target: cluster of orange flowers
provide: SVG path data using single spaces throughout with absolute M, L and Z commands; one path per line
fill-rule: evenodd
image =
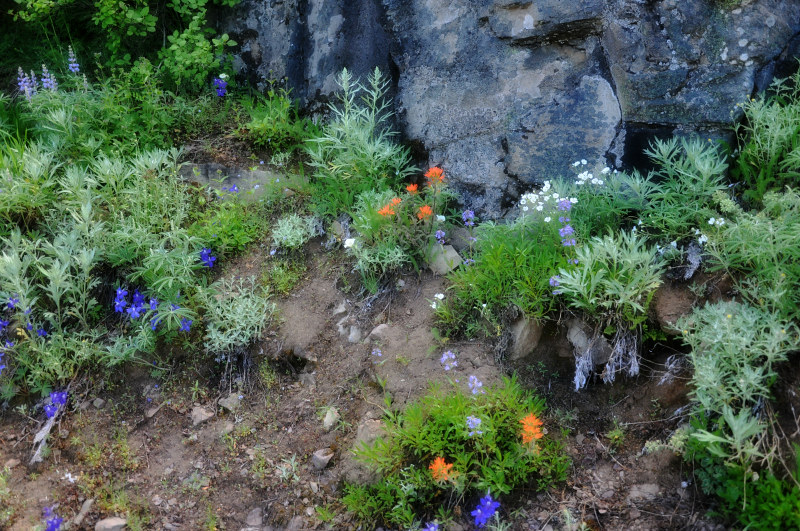
M 432 476 L 435 481 L 448 481 L 451 477 L 451 471 L 453 464 L 446 463 L 443 457 L 436 457 L 429 467 Z
M 424 205 L 419 208 L 419 213 L 418 211 L 417 217 L 421 220 L 425 219 L 433 215 L 433 212 L 431 207 L 427 205 Z
M 395 213 L 394 207 L 400 204 L 402 201 L 399 197 L 395 197 L 386 205 L 379 210 L 378 211 L 379 214 L 385 217 L 385 216 L 394 215 Z
M 428 185 L 432 187 L 436 185 L 444 183 L 444 177 L 442 168 L 437 167 L 431 167 L 425 174 L 425 176 L 428 180 Z
M 519 421 L 523 425 L 521 434 L 523 443 L 526 444 L 530 443 L 543 437 L 543 433 L 541 427 L 543 424 L 541 420 L 536 417 L 533 413 L 531 413 Z

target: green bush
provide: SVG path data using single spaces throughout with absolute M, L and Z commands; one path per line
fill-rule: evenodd
M 376 484 L 364 486 L 346 485 L 343 503 L 362 520 L 407 528 L 424 516 L 438 515 L 440 521 L 469 495 L 490 491 L 494 496 L 509 494 L 516 488 L 525 487 L 543 490 L 565 479 L 569 463 L 561 442 L 542 435 L 537 417 L 544 410 L 543 401 L 522 389 L 514 379 L 505 379 L 501 385 L 493 387 L 484 393 L 468 395 L 456 387 L 448 389 L 435 386 L 420 400 L 410 405 L 402 412 L 386 412 L 386 436 L 357 451 L 357 457 L 383 475 Z M 523 433 L 527 433 L 530 440 L 523 443 Z
M 757 206 L 768 191 L 781 191 L 785 186 L 795 184 L 800 174 L 800 71 L 788 79 L 776 80 L 770 88 L 771 95 L 762 95 L 739 104 L 744 112 L 744 118 L 736 125 L 736 132 L 741 143 L 739 152 L 732 170 L 733 177 L 741 180 L 745 186 L 742 195 Z
M 300 248 L 316 234 L 316 220 L 311 216 L 302 217 L 297 214 L 292 213 L 279 218 L 272 232 L 273 244 L 277 247 L 281 247 L 290 250 L 296 250 Z
M 353 81 L 350 73 L 344 68 L 338 79 L 341 89 L 338 105 L 330 104 L 331 120 L 323 126 L 321 135 L 307 140 L 306 147 L 310 165 L 315 169 L 314 180 L 316 188 L 313 201 L 318 214 L 330 217 L 349 211 L 358 196 L 365 191 L 390 189 L 406 181 L 414 170 L 410 165 L 409 150 L 393 142 L 392 137 L 396 134 L 388 129 L 392 114 L 389 109 L 390 103 L 385 97 L 389 82 L 376 67 L 365 85 Z
M 267 92 L 266 97 L 260 96 L 255 100 L 245 100 L 242 105 L 249 116 L 249 120 L 238 133 L 242 137 L 248 139 L 260 148 L 267 148 L 273 152 L 290 152 L 303 145 L 306 140 L 319 134 L 318 128 L 308 118 L 300 118 L 297 103 L 291 99 L 289 90 L 272 88 Z
M 233 255 L 241 252 L 266 232 L 267 228 L 266 219 L 258 203 L 246 203 L 237 196 L 226 194 L 206 205 L 204 210 L 198 213 L 197 218 L 190 227 L 189 233 L 197 237 L 223 256 Z

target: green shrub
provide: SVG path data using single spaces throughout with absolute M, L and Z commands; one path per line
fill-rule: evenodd
M 249 122 L 239 131 L 239 135 L 250 140 L 258 147 L 267 148 L 273 152 L 289 152 L 303 145 L 305 141 L 318 135 L 318 129 L 308 118 L 299 118 L 299 110 L 296 102 L 290 99 L 290 90 L 270 88 L 265 97 L 260 95 L 256 100 L 245 100 L 242 105 L 249 116 Z
M 389 124 L 392 115 L 385 97 L 389 82 L 376 67 L 365 85 L 353 81 L 350 73 L 345 68 L 337 79 L 341 88 L 338 105 L 330 104 L 331 120 L 323 127 L 321 136 L 309 139 L 306 144 L 310 165 L 315 169 L 314 178 L 316 189 L 314 196 L 315 207 L 319 215 L 334 217 L 341 212 L 348 212 L 360 194 L 369 190 L 381 190 L 393 188 L 405 181 L 414 171 L 410 164 L 409 150 L 393 142 L 394 132 L 390 131 Z
M 457 387 L 448 389 L 435 386 L 420 400 L 410 405 L 402 412 L 386 412 L 386 436 L 357 451 L 357 457 L 382 474 L 377 483 L 368 486 L 350 485 L 345 486 L 344 504 L 361 519 L 396 526 L 409 527 L 423 515 L 445 514 L 472 494 L 491 492 L 494 496 L 508 494 L 518 487 L 532 487 L 543 490 L 566 478 L 569 461 L 560 442 L 544 436 L 536 425 L 544 407 L 543 401 L 522 389 L 514 379 L 505 379 L 501 385 L 493 387 L 482 394 L 467 395 Z M 526 431 L 531 441 L 523 443 L 522 436 Z
M 766 193 L 771 190 L 780 191 L 786 186 L 795 183 L 800 175 L 800 71 L 788 79 L 776 80 L 771 87 L 771 95 L 762 95 L 739 104 L 744 112 L 744 117 L 736 126 L 736 132 L 741 143 L 739 152 L 732 170 L 733 177 L 741 180 L 745 186 L 742 195 L 755 204 L 759 204 Z
M 316 234 L 316 220 L 311 216 L 303 217 L 293 213 L 281 217 L 277 222 L 272 232 L 273 244 L 277 247 L 281 247 L 290 250 L 296 250 L 300 248 Z
M 189 233 L 205 242 L 222 256 L 234 255 L 241 252 L 266 232 L 267 228 L 267 223 L 259 204 L 255 203 L 246 203 L 237 196 L 226 194 L 223 198 L 218 198 L 207 205 L 190 227 Z
M 267 294 L 256 288 L 253 278 L 246 282 L 242 280 L 221 280 L 214 283 L 209 289 L 201 292 L 199 301 L 206 310 L 205 318 L 208 323 L 205 338 L 205 346 L 208 351 L 219 354 L 227 353 L 237 348 L 244 347 L 260 336 L 265 326 L 276 310 L 274 303 L 269 302 Z
M 722 208 L 730 217 L 709 241 L 706 249 L 713 259 L 707 267 L 710 271 L 726 270 L 738 284 L 740 289 L 753 304 L 766 305 L 786 319 L 800 320 L 800 290 L 796 289 L 800 282 L 800 247 L 796 242 L 800 241 L 800 193 L 788 187 L 783 193 L 767 192 L 763 197 L 763 208 L 756 212 L 744 210 L 729 201 L 722 200 Z
M 674 138 L 666 141 L 656 140 L 647 153 L 658 166 L 647 178 L 652 182 L 646 185 L 647 203 L 641 215 L 645 225 L 650 228 L 660 237 L 665 237 L 666 241 L 679 240 L 693 236 L 696 228 L 705 226 L 708 219 L 717 215 L 715 207 L 715 194 L 726 190 L 725 177 L 727 166 L 722 156 L 713 144 L 695 138 L 690 140 Z

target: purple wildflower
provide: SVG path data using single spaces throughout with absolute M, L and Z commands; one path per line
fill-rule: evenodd
M 467 426 L 470 431 L 468 436 L 472 437 L 475 435 L 481 435 L 484 433 L 479 429 L 482 423 L 481 419 L 473 416 L 468 416 L 466 420 Z
M 70 44 L 68 47 L 68 68 L 71 72 L 76 73 L 80 73 L 80 66 L 74 52 Z
M 211 249 L 207 248 L 203 248 L 200 253 L 200 258 L 202 262 L 205 267 L 212 268 L 214 264 L 217 259 L 216 257 L 211 255 Z
M 47 332 L 44 328 L 38 328 L 37 331 L 37 335 L 40 337 L 47 337 L 48 333 Z
M 462 214 L 462 219 L 465 225 L 470 227 L 474 226 L 474 220 L 475 216 L 474 211 L 470 210 L 465 210 Z
M 143 309 L 142 306 L 138 305 L 131 305 L 126 311 L 129 315 L 131 319 L 136 319 L 140 317 Z
M 475 519 L 475 524 L 478 528 L 482 528 L 494 515 L 500 506 L 499 502 L 492 500 L 490 493 L 488 493 L 485 497 L 480 499 L 480 501 L 476 509 L 471 512 L 471 514 Z
M 445 231 L 441 230 L 437 230 L 434 236 L 439 244 L 444 244 L 445 240 L 444 239 L 446 235 Z
M 228 85 L 226 81 L 220 78 L 214 78 L 213 83 L 215 87 L 217 96 L 222 97 L 226 96 L 227 92 L 227 85 Z
M 469 375 L 468 385 L 473 395 L 483 394 L 486 392 L 482 388 L 483 386 L 482 382 L 474 375 Z
M 551 287 L 555 287 L 559 285 L 560 278 L 558 275 L 550 276 L 549 283 Z
M 0 332 L 11 323 L 7 320 L 1 320 L 0 318 Z
M 189 332 L 190 330 L 191 325 L 193 321 L 187 318 L 182 318 L 180 322 L 181 325 L 178 331 Z
M 441 364 L 444 365 L 444 370 L 448 371 L 457 366 L 458 365 L 455 354 L 451 351 L 447 351 L 441 356 L 440 361 Z
M 60 406 L 62 405 L 66 405 L 68 397 L 67 391 L 54 391 L 50 393 L 50 397 L 53 404 Z
M 59 409 L 59 406 L 53 404 L 49 404 L 44 406 L 44 410 L 48 418 L 53 418 L 57 413 Z
M 438 523 L 434 522 L 429 522 L 425 527 L 420 530 L 423 531 L 439 531 L 440 528 Z
M 151 297 L 149 302 L 150 308 L 152 311 L 156 311 L 158 307 L 158 302 L 156 298 L 155 297 Z
M 15 309 L 17 304 L 19 304 L 19 300 L 18 295 L 14 294 L 16 295 L 14 296 L 9 297 L 7 304 L 7 308 L 11 310 Z
M 570 211 L 572 206 L 571 202 L 568 198 L 564 198 L 559 201 L 557 205 L 558 210 L 563 211 Z
M 463 264 L 466 266 L 474 265 L 476 260 L 469 258 L 463 260 Z
M 144 296 L 140 293 L 138 289 L 137 288 L 134 292 L 132 299 L 132 304 L 136 306 L 142 306 L 144 303 Z
M 43 88 L 53 91 L 58 91 L 58 86 L 57 82 L 55 78 L 48 70 L 45 65 L 42 65 L 42 84 Z
M 566 225 L 559 229 L 559 234 L 562 238 L 566 238 L 566 237 L 571 235 L 575 232 L 573 227 L 570 225 Z

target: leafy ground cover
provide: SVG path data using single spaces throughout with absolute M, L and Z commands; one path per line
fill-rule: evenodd
M 2 98 L 0 165 L 0 341 L 0 392 L 4 425 L 0 523 L 18 528 L 60 529 L 64 522 L 121 515 L 130 528 L 224 528 L 275 525 L 340 528 L 385 525 L 412 529 L 619 526 L 699 525 L 699 508 L 709 508 L 726 521 L 775 528 L 800 519 L 796 505 L 798 424 L 785 363 L 798 351 L 799 198 L 792 186 L 791 127 L 767 128 L 763 117 L 793 113 L 798 95 L 781 84 L 773 96 L 746 103 L 738 158 L 707 142 L 687 139 L 655 142 L 649 151 L 656 168 L 647 175 L 596 168 L 581 160 L 520 198 L 518 218 L 505 224 L 484 223 L 448 189 L 446 167 L 413 168 L 408 150 L 395 142 L 386 79 L 378 70 L 361 82 L 343 70 L 327 122 L 302 116 L 288 92 L 274 87 L 256 98 L 241 92 L 213 60 L 177 73 L 166 54 L 158 68 L 144 57 L 95 80 L 82 74 L 77 54 L 69 47 L 63 69 L 17 72 L 17 93 Z M 235 147 L 235 162 L 257 180 L 181 174 L 183 142 L 202 147 L 203 158 L 227 157 L 207 139 L 212 134 Z M 511 358 L 507 332 L 526 320 L 539 326 L 537 345 Z M 691 293 L 679 319 L 657 322 L 658 302 L 669 288 Z M 445 280 L 426 273 L 429 262 L 451 242 L 463 253 Z M 146 9 L 130 17 L 145 33 L 152 21 Z M 748 191 L 729 186 L 729 165 Z M 763 156 L 776 160 L 771 175 L 761 173 Z M 175 89 L 191 79 L 205 94 Z M 711 294 L 709 277 L 730 287 Z M 580 347 L 573 337 L 579 327 L 587 338 Z M 204 23 L 194 16 L 187 26 L 193 32 Z M 172 46 L 192 37 L 176 31 Z M 763 155 L 763 143 L 779 147 Z M 678 456 L 694 468 L 680 469 Z

